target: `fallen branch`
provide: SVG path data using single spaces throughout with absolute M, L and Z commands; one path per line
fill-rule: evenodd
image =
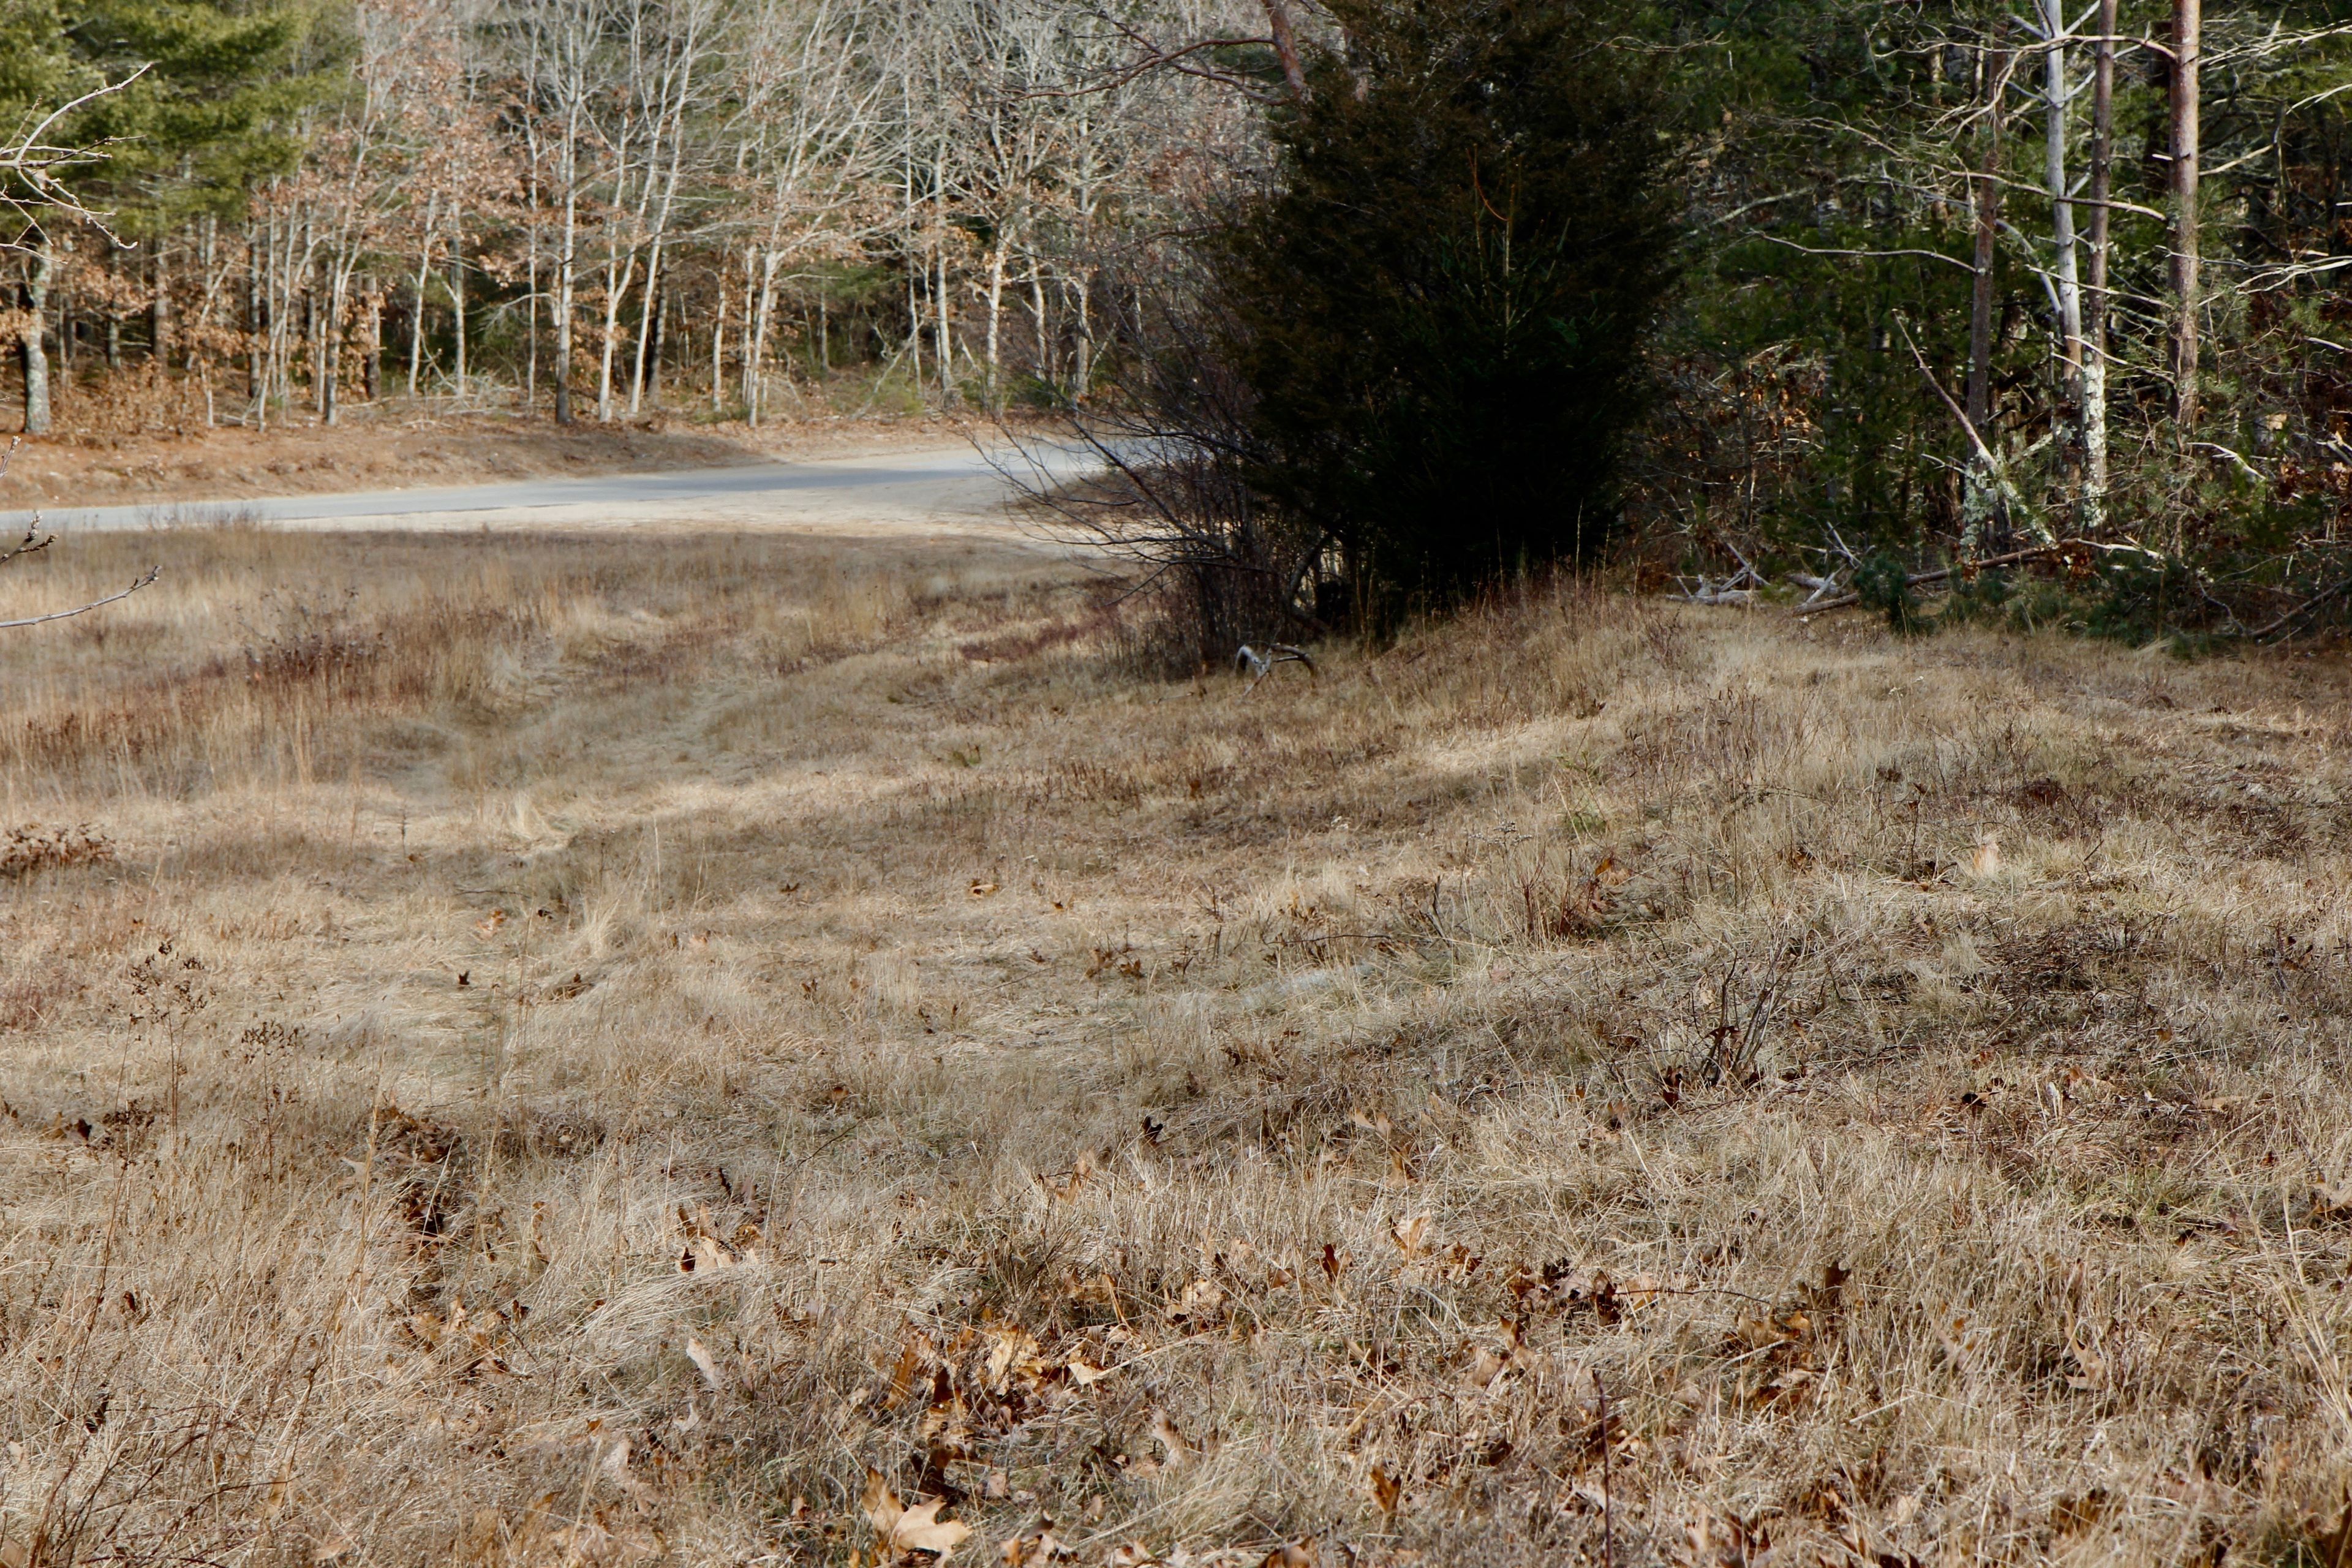
M 1759 592 L 1770 586 L 1769 580 L 1762 576 L 1738 549 L 1726 542 L 1726 546 L 1741 562 L 1740 571 L 1719 582 L 1715 582 L 1701 574 L 1688 581 L 1682 595 L 1684 602 L 1706 605 L 1750 605 Z
M 1944 582 L 1953 576 L 1977 569 L 2018 563 L 2031 560 L 2063 554 L 2069 548 L 2084 545 L 2088 542 L 2072 541 L 2053 542 L 1907 575 L 1906 584 L 1914 587 Z M 1801 616 L 1857 605 L 1861 595 L 1850 591 L 1818 603 L 1810 599 L 1790 612 Z
M 1237 670 L 1246 668 L 1254 674 L 1249 689 L 1254 690 L 1280 663 L 1296 662 L 1305 665 L 1311 676 L 1320 676 L 1311 658 L 1306 651 L 1292 645 L 1271 642 L 1263 655 L 1246 644 L 1237 649 L 1235 663 Z
M 1832 595 L 1844 591 L 1834 576 L 1821 577 L 1802 573 L 1791 573 L 1790 580 L 1811 591 L 1807 600 L 1797 608 L 1801 613 L 1820 607 L 1825 595 Z

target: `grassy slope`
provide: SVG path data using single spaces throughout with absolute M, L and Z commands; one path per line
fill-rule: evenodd
M 958 1553 L 1244 1562 L 1309 1535 L 1325 1563 L 1599 1560 L 1605 1489 L 1620 1562 L 1814 1562 L 2289 1560 L 2350 1479 L 2345 1288 L 2352 1142 L 2347 1080 L 2343 669 L 2305 660 L 2186 666 L 2105 647 L 1964 636 L 1898 645 L 1859 620 L 1813 626 L 1562 592 L 1266 681 L 1160 684 L 1124 675 L 1083 578 L 1019 550 L 770 540 L 380 540 L 228 532 L 85 541 L 0 578 L 0 614 L 112 582 L 160 550 L 164 584 L 110 613 L 0 642 L 0 825 L 89 826 L 114 858 L 19 844 L 0 915 L 0 1551 L 260 1561 L 871 1561 L 867 1468 L 978 1532 Z

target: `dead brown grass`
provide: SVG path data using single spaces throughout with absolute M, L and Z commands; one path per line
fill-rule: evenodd
M 2352 1215 L 2343 669 L 2306 660 L 2188 666 L 2104 647 L 1684 613 L 1587 590 L 1544 594 L 1265 683 L 1160 684 L 1124 674 L 1098 601 L 1071 566 L 1012 548 L 757 539 L 393 539 L 189 532 L 84 541 L 0 584 L 0 613 L 106 584 L 160 551 L 164 584 L 108 613 L 0 644 L 0 826 L 80 823 L 113 851 L 0 881 L 0 1561 L 871 1563 L 901 1500 L 973 1528 L 957 1560 L 1139 1562 L 1621 1563 L 2326 1562 L 2352 1471 L 2346 1279 Z

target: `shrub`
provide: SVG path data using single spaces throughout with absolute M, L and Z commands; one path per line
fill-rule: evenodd
M 1570 0 L 1340 0 L 1331 6 L 1348 43 L 1310 61 L 1307 100 L 1276 119 L 1276 184 L 1230 215 L 1206 247 L 1213 313 L 1249 399 L 1249 487 L 1335 557 L 1356 615 L 1380 623 L 1417 604 L 1450 604 L 1513 572 L 1547 562 L 1590 557 L 1614 526 L 1612 483 L 1622 437 L 1640 408 L 1637 368 L 1643 340 L 1671 279 L 1672 212 L 1659 180 L 1662 140 L 1652 82 L 1623 54 L 1598 41 L 1608 30 Z

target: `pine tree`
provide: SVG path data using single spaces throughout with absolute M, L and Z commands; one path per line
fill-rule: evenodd
M 131 87 L 95 104 L 75 129 L 85 139 L 110 138 L 108 159 L 91 170 L 91 205 L 111 209 L 121 232 L 157 237 L 196 216 L 239 217 L 256 184 L 296 167 L 303 148 L 295 113 L 329 89 L 332 60 L 302 58 L 312 32 L 310 10 L 291 4 L 242 5 L 231 0 L 94 0 L 71 11 L 64 26 L 75 58 L 114 79 L 144 67 L 146 72 Z

